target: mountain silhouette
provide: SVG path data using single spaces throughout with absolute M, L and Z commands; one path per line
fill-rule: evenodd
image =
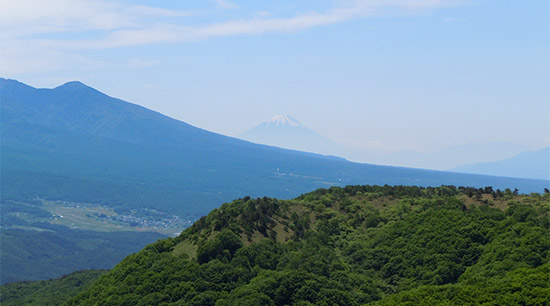
M 238 138 L 257 143 L 275 146 L 290 149 L 332 155 L 337 155 L 341 152 L 340 145 L 324 137 L 303 125 L 296 119 L 289 115 L 277 115 L 268 120 L 263 122 L 239 135 Z
M 505 159 L 492 162 L 467 164 L 451 169 L 453 171 L 467 173 L 503 176 L 512 177 L 542 179 L 550 181 L 550 148 L 546 148 L 536 151 L 526 151 L 510 158 Z
M 1 149 L 2 199 L 57 199 L 104 204 L 121 209 L 152 208 L 188 215 L 202 215 L 225 201 L 244 196 L 266 196 L 289 198 L 317 188 L 337 185 L 374 184 L 437 186 L 442 185 L 492 186 L 496 188 L 519 188 L 521 192 L 542 191 L 546 184 L 544 180 L 526 180 L 354 163 L 327 156 L 257 144 L 209 132 L 137 105 L 110 97 L 79 82 L 70 82 L 53 89 L 37 89 L 14 80 L 0 79 L 1 119 Z M 288 119 L 286 126 L 293 126 Z

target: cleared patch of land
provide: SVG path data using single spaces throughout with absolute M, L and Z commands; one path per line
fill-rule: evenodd
M 125 231 L 135 231 L 139 232 L 152 231 L 167 235 L 176 235 L 194 222 L 195 218 L 191 217 L 187 218 L 151 209 L 133 210 L 122 213 L 118 213 L 111 207 L 89 203 L 62 201 L 56 201 L 39 199 L 33 203 L 14 201 L 2 204 L 4 208 L 10 208 L 3 211 L 3 221 L 11 218 L 12 222 L 2 222 L 2 228 L 16 228 L 41 231 L 49 229 L 43 224 L 47 223 L 64 226 L 74 229 L 90 230 L 106 232 Z
M 48 201 L 44 201 L 44 209 L 50 212 L 53 216 L 50 222 L 54 224 L 63 225 L 75 229 L 80 229 L 102 231 L 153 231 L 169 235 L 174 235 L 180 232 L 187 227 L 190 221 L 180 219 L 178 216 L 168 215 L 156 212 L 156 214 L 148 217 L 140 216 L 134 211 L 128 214 L 118 214 L 111 208 L 104 206 L 81 203 L 72 203 Z

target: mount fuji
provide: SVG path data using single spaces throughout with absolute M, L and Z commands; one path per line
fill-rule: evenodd
M 340 155 L 341 150 L 339 150 L 340 145 L 326 138 L 305 126 L 301 124 L 298 120 L 289 115 L 277 115 L 244 132 L 236 137 L 247 141 L 284 148 L 329 155 Z

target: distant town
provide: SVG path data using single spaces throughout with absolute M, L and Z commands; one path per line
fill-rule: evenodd
M 119 211 L 115 208 L 99 204 L 67 201 L 63 200 L 48 200 L 37 198 L 38 202 L 42 203 L 42 207 L 51 213 L 49 220 L 51 223 L 68 226 L 72 228 L 89 229 L 104 231 L 121 230 L 155 231 L 171 235 L 177 235 L 184 229 L 192 225 L 200 216 L 187 216 L 183 217 L 169 213 L 147 208 L 140 208 L 129 210 Z

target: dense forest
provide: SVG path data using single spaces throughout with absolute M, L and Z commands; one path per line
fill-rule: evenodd
M 491 188 L 387 186 L 348 186 L 322 189 L 288 200 L 246 197 L 223 205 L 198 221 L 178 237 L 161 240 L 126 258 L 112 270 L 102 276 L 88 289 L 66 301 L 64 305 L 378 305 L 548 305 L 550 301 L 550 197 L 550 193 L 522 195 L 515 190 L 495 190 Z

